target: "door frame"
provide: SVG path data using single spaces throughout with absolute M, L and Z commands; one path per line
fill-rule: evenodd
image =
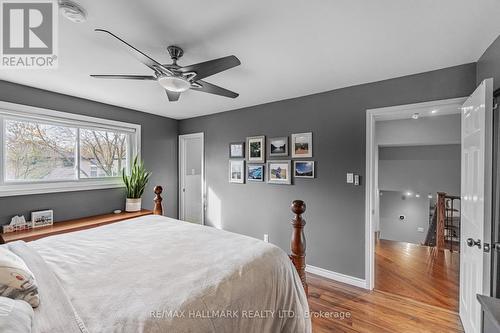
M 378 146 L 375 140 L 375 123 L 378 117 L 384 120 L 399 119 L 402 115 L 408 118 L 418 110 L 424 110 L 432 108 L 455 105 L 460 106 L 467 100 L 467 97 L 456 98 L 393 106 L 366 110 L 366 158 L 365 193 L 365 288 L 370 290 L 374 289 L 375 281 L 375 246 L 374 223 L 374 216 L 377 202 L 376 193 L 378 186 Z
M 197 132 L 188 134 L 178 135 L 178 180 L 179 178 L 178 187 L 178 194 L 179 198 L 178 215 L 180 220 L 184 219 L 183 212 L 184 204 L 182 188 L 184 177 L 182 170 L 184 158 L 186 153 L 183 147 L 183 143 L 185 139 L 196 138 L 201 138 L 202 147 L 201 152 L 202 156 L 201 171 L 201 182 L 202 190 L 201 188 L 202 204 L 202 225 L 205 225 L 206 196 L 205 185 L 205 151 L 204 136 L 204 132 Z

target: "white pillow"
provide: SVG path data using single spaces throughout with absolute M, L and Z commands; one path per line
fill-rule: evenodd
M 19 300 L 15 300 L 8 298 L 0 296 L 0 332 L 19 333 L 28 333 L 32 331 L 33 324 L 34 314 L 33 310 L 29 304 L 24 301 Z
M 23 300 L 27 302 L 33 307 L 37 307 L 40 301 L 38 293 L 38 289 L 34 275 L 29 269 L 21 258 L 5 247 L 0 246 L 0 296 Z

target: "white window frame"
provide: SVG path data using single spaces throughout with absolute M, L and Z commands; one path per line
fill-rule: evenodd
M 80 178 L 79 166 L 80 162 L 79 149 L 80 151 L 79 132 L 80 128 L 84 128 L 106 130 L 111 130 L 128 133 L 128 152 L 127 167 L 130 167 L 131 161 L 134 156 L 140 157 L 141 145 L 141 125 L 93 117 L 12 103 L 0 101 L 0 197 L 75 191 L 115 188 L 125 187 L 121 177 L 91 178 Z M 75 167 L 78 174 L 76 180 L 50 181 L 36 181 L 6 182 L 5 177 L 6 173 L 4 169 L 5 163 L 5 145 L 4 141 L 5 125 L 4 119 L 9 119 L 30 120 L 43 122 L 56 123 L 63 125 L 77 127 L 77 141 Z

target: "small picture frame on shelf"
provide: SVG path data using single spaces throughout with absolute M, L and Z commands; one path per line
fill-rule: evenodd
M 291 160 L 276 160 L 274 161 L 268 161 L 267 166 L 267 182 L 271 184 L 282 184 L 291 185 Z
M 265 163 L 265 136 L 256 136 L 254 137 L 247 137 L 246 141 L 247 157 L 247 161 L 251 163 Z
M 294 177 L 297 178 L 315 178 L 315 162 L 313 161 L 294 161 Z
M 232 183 L 238 183 L 243 184 L 245 179 L 245 168 L 244 170 L 245 161 L 243 160 L 230 160 L 229 163 L 229 182 Z
M 291 139 L 292 158 L 304 158 L 309 157 L 309 158 L 313 156 L 313 148 L 312 131 L 307 133 L 302 133 L 292 134 Z
M 35 211 L 31 213 L 31 221 L 33 225 L 33 228 L 35 228 L 53 225 L 53 210 L 45 210 L 43 211 Z
M 263 182 L 264 180 L 264 165 L 262 164 L 247 164 L 247 182 Z
M 235 142 L 229 144 L 229 157 L 232 158 L 245 158 L 245 151 L 244 146 L 245 148 L 245 143 L 243 142 Z
M 269 155 L 270 157 L 283 156 L 288 156 L 288 138 L 287 136 L 285 137 L 277 137 L 268 139 L 268 145 Z

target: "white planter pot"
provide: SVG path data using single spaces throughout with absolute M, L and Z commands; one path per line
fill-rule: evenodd
M 141 206 L 142 200 L 141 198 L 136 199 L 132 198 L 127 198 L 126 201 L 126 205 L 125 210 L 128 212 L 134 212 L 139 211 L 141 210 Z

